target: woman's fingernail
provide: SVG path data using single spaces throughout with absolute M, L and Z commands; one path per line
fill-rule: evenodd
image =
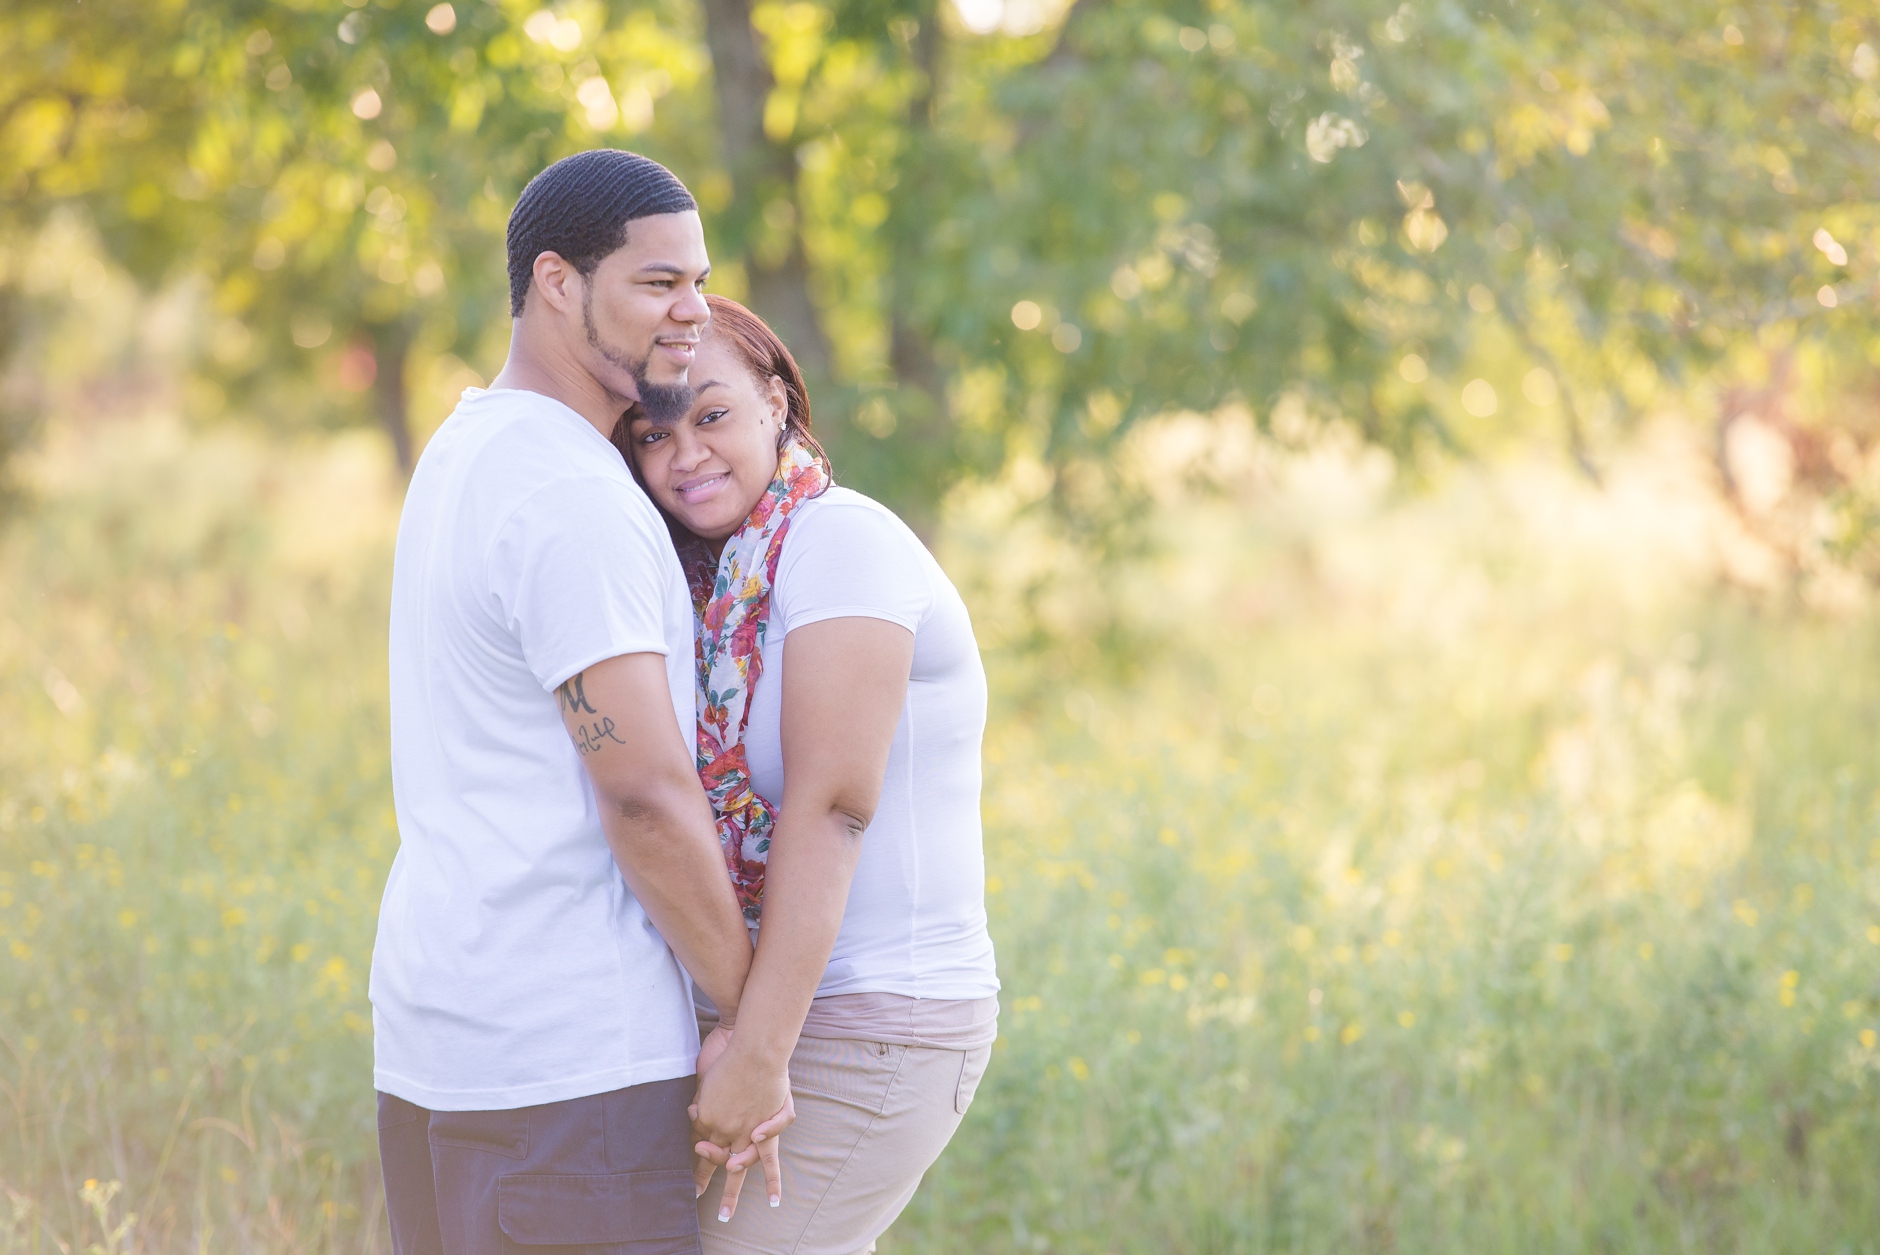
M 773 1209 L 781 1206 L 781 1199 L 780 1195 L 772 1194 L 769 1199 L 769 1204 Z
M 722 1206 L 717 1217 L 720 1222 L 728 1222 L 731 1214 L 728 1208 Z

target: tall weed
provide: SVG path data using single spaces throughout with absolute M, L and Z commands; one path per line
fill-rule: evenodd
M 1025 470 L 959 494 L 938 543 L 974 609 L 994 684 L 985 805 L 992 919 L 1004 983 L 1001 1045 L 969 1118 L 883 1251 L 1880 1251 L 1874 1070 L 1880 1065 L 1880 665 L 1870 613 L 1827 619 L 1741 598 L 1716 582 L 1716 517 L 1682 445 L 1648 445 L 1599 492 L 1541 465 L 1465 471 L 1414 497 L 1394 489 L 1388 467 L 1335 442 L 1287 454 L 1229 419 L 1150 427 L 1136 444 L 1145 543 L 1128 560 L 1096 563 L 1036 505 L 1048 486 Z M 0 1252 L 385 1251 L 374 1153 L 366 973 L 379 890 L 395 844 L 386 767 L 383 638 L 394 495 L 375 449 L 345 441 L 289 446 L 152 422 L 59 433 L 30 471 L 37 503 L 0 541 Z

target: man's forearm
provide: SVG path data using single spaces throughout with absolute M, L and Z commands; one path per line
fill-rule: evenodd
M 676 787 L 629 798 L 601 798 L 604 830 L 620 870 L 651 920 L 691 976 L 717 1006 L 727 1022 L 736 1018 L 752 955 L 749 939 L 718 845 L 708 804 L 699 790 Z
M 750 944 L 721 855 L 711 810 L 694 769 L 691 732 L 681 733 L 671 703 L 664 656 L 638 652 L 608 659 L 567 680 L 555 690 L 564 725 L 592 783 L 605 835 L 623 877 L 681 963 L 727 1018 L 734 1018 L 751 957 Z

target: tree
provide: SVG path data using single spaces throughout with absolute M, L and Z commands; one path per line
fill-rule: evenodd
M 343 420 L 362 410 L 377 417 L 402 468 L 413 460 L 406 401 L 406 366 L 414 344 L 467 355 L 508 324 L 501 239 L 508 209 L 524 182 L 552 159 L 626 130 L 647 131 L 659 97 L 698 78 L 705 67 L 693 40 L 643 9 L 587 3 L 558 14 L 524 5 L 202 4 L 162 5 L 96 0 L 89 4 L 27 3 L 0 20 L 58 53 L 8 92 L 12 230 L 27 229 L 56 203 L 83 204 L 112 256 L 152 285 L 184 272 L 207 275 L 214 289 L 206 371 L 234 391 L 245 408 L 271 418 L 299 414 Z M 671 125 L 673 135 L 698 135 L 697 126 Z
M 83 204 L 113 255 L 150 283 L 186 271 L 213 279 L 217 322 L 205 368 L 258 413 L 376 414 L 404 459 L 403 361 L 414 351 L 488 355 L 502 327 L 501 222 L 522 181 L 556 155 L 600 143 L 629 144 L 673 163 L 699 193 L 725 283 L 780 326 L 816 382 L 818 412 L 847 475 L 921 515 L 953 477 L 1022 456 L 1101 469 L 1134 422 L 1169 409 L 1242 402 L 1262 416 L 1338 418 L 1397 451 L 1467 447 L 1511 427 L 1555 423 L 1582 462 L 1636 408 L 1774 337 L 1859 351 L 1875 334 L 1866 189 L 1880 161 L 1880 38 L 1864 15 L 1804 4 L 1732 18 L 1683 0 L 1613 0 L 1605 5 L 1409 3 L 1079 0 L 1060 22 L 1017 0 L 704 0 L 416 3 L 304 0 L 289 4 L 26 0 L 0 17 L 16 63 L 0 81 L 0 211 L 16 236 L 59 204 Z M 1459 404 L 1451 376 L 1501 371 L 1470 394 Z
M 800 152 L 841 151 L 836 197 L 801 176 L 795 215 L 809 238 L 846 237 L 844 253 L 813 249 L 828 321 L 874 352 L 851 355 L 851 381 L 887 385 L 853 410 L 861 431 L 894 432 L 890 458 L 931 492 L 951 468 L 995 465 L 1021 445 L 1055 463 L 1103 458 L 1135 420 L 1170 409 L 1242 400 L 1264 415 L 1318 411 L 1399 450 L 1469 444 L 1471 416 L 1434 382 L 1480 359 L 1485 341 L 1504 340 L 1546 376 L 1526 390 L 1549 400 L 1519 405 L 1520 384 L 1501 378 L 1501 421 L 1557 422 L 1569 447 L 1590 467 L 1587 433 L 1770 334 L 1858 341 L 1873 334 L 1873 315 L 1844 281 L 1832 309 L 1819 303 L 1840 241 L 1865 232 L 1859 192 L 1873 177 L 1876 58 L 1862 20 L 1804 6 L 1763 15 L 1749 32 L 1682 0 L 1597 6 L 1265 4 L 1081 0 L 1060 28 L 980 35 L 918 6 L 834 4 L 795 19 L 816 38 L 772 36 L 771 53 L 803 66 L 790 108 Z M 922 398 L 945 394 L 937 473 L 921 462 Z M 852 213 L 877 196 L 891 207 L 873 228 Z
M 1181 17 L 1162 5 L 1080 4 L 1050 55 L 997 84 L 1005 116 L 1021 119 L 1009 156 L 977 181 L 979 222 L 1023 230 L 1009 291 L 1041 307 L 1018 337 L 997 326 L 1000 301 L 982 300 L 986 325 L 963 334 L 1003 340 L 1015 387 L 1051 413 L 1050 442 L 1073 448 L 1095 430 L 1176 405 L 1208 406 L 1236 394 L 1269 411 L 1275 397 L 1291 390 L 1395 446 L 1437 429 L 1441 412 L 1399 377 L 1405 355 L 1442 369 L 1473 351 L 1487 306 L 1536 357 L 1573 362 L 1572 374 L 1594 385 L 1614 383 L 1644 362 L 1670 375 L 1704 365 L 1776 320 L 1828 335 L 1814 292 L 1825 271 L 1813 233 L 1826 217 L 1847 216 L 1880 160 L 1870 141 L 1872 94 L 1855 72 L 1860 24 L 1786 9 L 1757 31 L 1762 57 L 1744 58 L 1744 35 L 1683 3 L 1462 9 L 1403 5 L 1386 16 L 1352 4 L 1215 6 Z M 1870 335 L 1873 314 L 1863 309 L 1839 324 Z M 970 244 L 944 272 L 970 274 Z
M 809 267 L 798 226 L 795 150 L 789 141 L 795 128 L 786 111 L 773 107 L 780 85 L 760 47 L 749 0 L 704 0 L 705 28 L 712 59 L 721 156 L 730 173 L 732 197 L 717 221 L 721 241 L 743 259 L 751 305 L 769 318 L 811 380 L 826 384 L 832 377 L 829 346 L 809 288 Z

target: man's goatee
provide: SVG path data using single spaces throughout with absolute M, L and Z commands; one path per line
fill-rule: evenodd
M 689 410 L 695 395 L 694 389 L 687 384 L 669 385 L 654 384 L 648 381 L 643 368 L 635 373 L 635 380 L 640 397 L 638 405 L 645 417 L 657 424 L 666 425 L 682 419 Z

